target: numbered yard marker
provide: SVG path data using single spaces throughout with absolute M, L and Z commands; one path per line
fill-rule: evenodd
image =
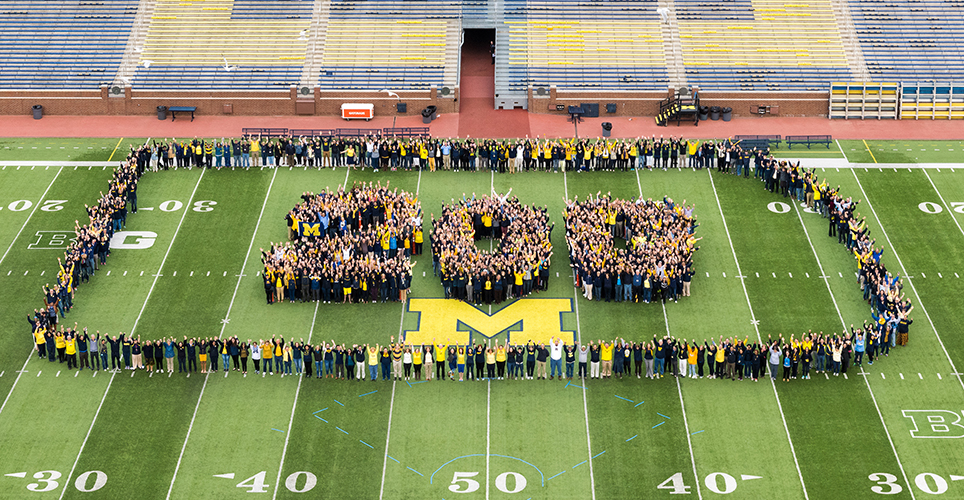
M 7 207 L 9 210 L 17 212 L 26 210 L 32 207 L 33 203 L 29 200 L 18 200 L 10 203 Z
M 38 482 L 28 484 L 27 489 L 34 492 L 45 492 L 54 490 L 59 487 L 59 482 L 57 480 L 63 475 L 57 471 L 48 470 L 46 471 L 40 471 L 33 474 L 33 478 L 38 480 Z
M 472 478 L 479 475 L 479 472 L 454 472 L 452 483 L 448 489 L 454 493 L 471 493 L 478 490 L 480 488 L 480 484 Z M 465 488 L 462 488 L 463 484 L 464 483 Z
M 665 480 L 657 486 L 657 489 L 663 489 L 670 490 L 670 494 L 689 494 L 691 486 L 685 485 L 682 473 L 678 472 Z
M 317 483 L 317 479 L 316 475 L 310 472 L 302 471 L 301 471 L 290 474 L 285 481 L 285 487 L 290 491 L 296 493 L 304 493 L 309 491 L 315 487 Z M 304 476 L 304 484 L 300 487 L 297 486 L 302 476 Z
M 770 211 L 776 213 L 781 214 L 789 212 L 791 208 L 787 203 L 779 202 L 771 202 L 766 206 Z
M 943 208 L 939 204 L 931 202 L 921 202 L 918 206 L 920 210 L 926 213 L 931 214 L 938 214 L 942 212 Z
M 77 490 L 83 492 L 93 492 L 105 487 L 108 477 L 103 471 L 93 470 L 79 475 L 76 479 L 74 485 Z M 93 483 L 88 487 L 91 477 L 93 477 Z
M 896 482 L 897 478 L 895 475 L 887 473 L 874 473 L 867 476 L 871 481 L 875 481 L 877 485 L 871 487 L 872 492 L 884 495 L 892 495 L 900 493 L 903 491 L 903 487 Z
M 53 212 L 63 210 L 63 204 L 69 200 L 46 200 L 40 208 L 43 211 Z
M 249 493 L 267 493 L 269 485 L 265 483 L 266 471 L 262 471 L 254 475 L 237 484 L 237 488 L 249 488 Z
M 193 206 L 192 210 L 196 212 L 208 212 L 213 211 L 213 206 L 218 204 L 217 202 L 208 200 L 201 200 L 195 202 Z
M 177 200 L 169 200 L 160 204 L 159 207 L 160 210 L 166 212 L 171 212 L 179 210 L 183 207 L 183 203 Z
M 937 474 L 925 472 L 917 475 L 915 478 L 915 485 L 923 492 L 936 495 L 945 493 L 948 489 L 948 484 L 944 478 Z
M 736 479 L 732 476 L 726 473 L 720 472 L 716 472 L 708 475 L 704 478 L 704 485 L 711 491 L 718 494 L 728 494 L 734 492 L 737 487 Z M 722 479 L 722 487 L 719 486 Z

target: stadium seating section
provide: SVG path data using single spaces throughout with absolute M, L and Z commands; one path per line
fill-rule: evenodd
M 137 0 L 100 0 L 88 2 L 44 0 L 4 1 L 0 4 L 0 89 L 31 89 L 35 88 L 64 89 L 98 88 L 101 84 L 112 80 L 121 62 L 138 6 Z
M 140 89 L 200 90 L 285 89 L 292 85 L 351 90 L 417 90 L 457 86 L 463 28 L 495 27 L 497 40 L 496 93 L 523 95 L 529 87 L 600 90 L 664 90 L 668 85 L 691 84 L 706 90 L 827 91 L 832 83 L 864 78 L 878 82 L 902 82 L 912 98 L 900 100 L 917 117 L 955 116 L 956 106 L 934 107 L 937 102 L 957 103 L 961 96 L 952 82 L 964 76 L 964 0 L 809 0 L 799 3 L 783 0 L 366 0 L 4 0 L 0 6 L 0 88 L 93 89 L 105 84 L 127 84 Z M 670 22 L 662 22 L 658 8 L 669 8 Z

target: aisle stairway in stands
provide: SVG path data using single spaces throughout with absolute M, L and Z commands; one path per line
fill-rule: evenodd
M 128 39 L 123 58 L 111 85 L 111 94 L 116 96 L 123 95 L 122 89 L 130 85 L 136 72 L 147 37 L 148 31 L 157 0 L 139 0 L 137 11 Z
M 497 137 L 516 138 L 528 136 L 530 132 L 528 114 L 524 109 L 496 110 L 493 105 L 495 88 L 494 81 L 494 69 L 489 52 L 489 42 L 492 30 L 467 30 L 461 56 L 461 69 L 459 95 L 460 111 L 458 137 Z
M 317 82 L 316 74 L 320 70 L 324 55 L 324 49 L 328 31 L 328 22 L 331 4 L 330 0 L 314 0 L 312 19 L 308 29 L 305 61 L 299 81 L 299 87 L 312 89 Z

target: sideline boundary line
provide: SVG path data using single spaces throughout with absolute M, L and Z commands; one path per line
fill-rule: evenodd
M 156 274 L 140 311 L 130 332 L 131 337 L 132 336 L 149 301 L 158 280 L 181 227 L 186 217 L 189 207 L 193 201 L 197 190 L 203 178 L 205 172 L 203 169 L 185 207 L 180 221 L 172 237 L 168 248 L 164 256 Z M 114 378 L 117 372 L 113 372 L 99 407 L 91 423 L 87 436 L 84 441 L 68 476 L 64 478 L 64 487 L 59 498 L 62 499 L 65 493 L 67 488 L 71 483 L 72 477 L 81 456 L 84 450 L 88 438 L 96 422 L 101 407 L 108 393 Z
M 782 404 L 775 384 L 770 376 L 771 385 L 776 400 L 788 441 L 805 499 L 810 500 L 806 487 L 789 430 L 782 408 Z M 710 180 L 721 218 L 728 240 L 737 270 L 739 276 L 743 275 L 728 228 L 725 217 L 712 174 L 711 169 L 707 169 L 707 173 Z M 746 286 L 746 280 L 740 280 L 751 317 L 751 322 L 756 332 L 759 341 L 762 345 L 762 337 L 760 336 L 758 322 L 755 317 Z
M 906 269 L 887 233 L 882 224 L 876 211 L 873 206 L 856 173 L 852 171 L 854 177 L 878 225 L 901 269 L 902 274 L 906 279 L 917 299 L 917 303 L 927 318 L 932 330 L 942 349 L 952 369 L 952 371 L 958 379 L 964 390 L 964 380 L 956 367 L 943 342 L 930 316 L 922 302 L 920 296 L 912 279 L 907 273 Z
M 39 199 L 16 235 L 0 259 L 0 263 L 3 262 L 16 242 L 19 238 L 32 217 L 40 206 L 62 171 L 62 166 L 55 175 L 44 192 Z M 35 350 L 31 349 L 21 369 L 18 373 L 16 378 L 0 408 L 0 415 L 3 411 L 26 368 Z
M 271 190 L 279 168 L 276 168 L 266 193 L 265 198 L 260 215 L 253 233 L 251 242 L 240 272 L 237 284 L 226 314 L 224 319 L 228 319 L 242 279 L 251 250 L 259 229 L 266 205 L 270 196 Z M 170 499 L 188 441 L 191 434 L 196 417 L 210 374 L 208 372 L 205 376 L 195 409 L 193 414 L 181 449 L 167 494 L 166 499 Z M 218 336 L 219 339 L 223 334 L 227 323 L 225 321 Z M 190 200 L 193 201 L 193 194 Z
M 847 326 L 838 305 L 831 287 L 826 273 L 805 224 L 796 201 L 793 204 L 797 215 L 808 241 L 823 279 L 842 325 L 845 336 L 847 331 Z M 877 412 L 899 467 L 912 500 L 915 500 L 913 488 L 909 481 L 896 449 L 891 435 L 882 414 L 873 391 L 865 374 L 863 376 L 866 385 L 871 396 Z M 861 373 L 865 372 L 861 367 Z
M 289 443 L 293 421 L 300 393 L 300 389 L 305 376 L 303 372 L 299 376 L 298 385 L 296 391 L 288 426 L 285 436 L 285 441 L 272 498 L 276 500 L 285 461 L 287 448 Z M 321 302 L 317 301 L 310 327 L 309 334 L 308 345 L 311 345 L 311 340 L 316 322 L 318 310 Z M 308 362 L 312 362 L 310 359 Z

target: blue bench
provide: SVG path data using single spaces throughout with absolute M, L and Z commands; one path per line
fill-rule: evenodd
M 195 114 L 197 107 L 191 106 L 173 106 L 168 108 L 168 111 L 170 111 L 172 116 L 172 121 L 176 120 L 176 112 L 191 112 L 191 121 L 193 122 Z
M 785 140 L 789 149 L 792 149 L 792 144 L 806 144 L 809 150 L 812 144 L 825 144 L 828 150 L 832 141 L 833 141 L 832 136 L 828 135 L 801 135 L 799 136 L 786 136 Z

